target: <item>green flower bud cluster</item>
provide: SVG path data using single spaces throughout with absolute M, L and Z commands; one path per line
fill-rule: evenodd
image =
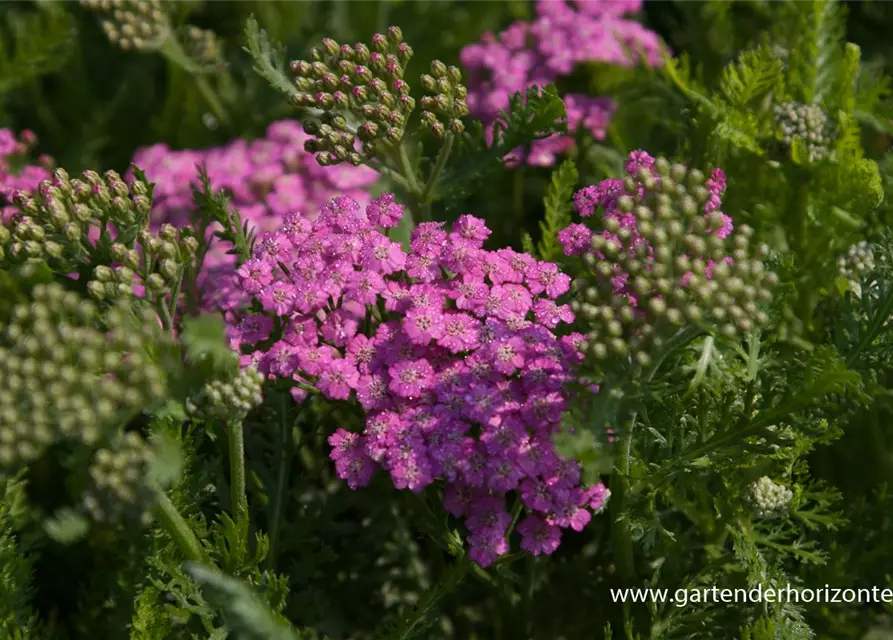
M 149 482 L 149 471 L 153 458 L 153 451 L 137 432 L 128 432 L 123 434 L 116 448 L 104 448 L 97 450 L 89 469 L 89 479 L 82 497 L 82 508 L 94 521 L 113 524 L 123 521 L 137 521 L 147 525 L 151 520 L 151 507 L 154 501 L 154 491 Z
M 39 457 L 46 448 L 61 440 L 78 440 L 90 445 L 101 445 L 125 421 L 142 409 L 162 400 L 167 392 L 165 370 L 150 356 L 172 338 L 162 334 L 155 314 L 147 308 L 136 315 L 125 307 L 112 307 L 102 316 L 94 303 L 55 284 L 35 286 L 33 303 L 14 306 L 9 324 L 0 328 L 0 472 L 13 470 Z
M 628 362 L 645 369 L 653 362 L 652 354 L 661 349 L 670 337 L 685 325 L 699 326 L 731 338 L 766 324 L 770 320 L 761 307 L 771 299 L 771 288 L 778 276 L 768 271 L 762 260 L 769 252 L 765 246 L 758 248 L 755 258 L 749 244 L 754 231 L 745 225 L 726 237 L 728 218 L 718 211 L 704 214 L 704 205 L 712 195 L 706 187 L 704 173 L 658 158 L 654 165 L 654 173 L 644 168 L 624 181 L 624 192 L 616 199 L 616 210 L 603 219 L 604 230 L 592 236 L 591 251 L 583 255 L 584 275 L 572 284 L 576 295 L 570 307 L 587 327 L 586 349 L 598 371 L 609 363 Z
M 346 161 L 357 166 L 383 149 L 398 144 L 403 138 L 407 121 L 415 106 L 408 84 L 403 79 L 406 66 L 414 51 L 403 40 L 399 27 L 391 27 L 386 34 L 373 35 L 371 47 L 361 43 L 354 45 L 340 44 L 329 38 L 323 40 L 321 46 L 310 51 L 310 60 L 293 61 L 290 68 L 295 76 L 296 92 L 292 99 L 296 106 L 322 111 L 318 119 L 309 119 L 304 122 L 304 130 L 314 138 L 305 142 L 305 150 L 315 155 L 322 166 L 334 165 Z M 355 145 L 359 139 L 359 152 Z
M 186 268 L 194 261 L 200 243 L 188 228 L 178 229 L 168 224 L 162 225 L 156 234 L 148 230 L 148 214 L 152 206 L 147 183 L 138 180 L 129 186 L 112 170 L 103 176 L 91 171 L 85 172 L 81 179 L 70 179 L 63 169 L 58 169 L 52 181 L 42 182 L 36 193 L 20 192 L 13 198 L 22 215 L 14 217 L 7 226 L 0 226 L 0 267 L 44 260 L 53 271 L 64 274 L 76 271 L 80 274 L 88 273 L 86 288 L 96 300 L 112 302 L 133 296 L 134 285 L 142 285 L 153 298 L 165 295 L 177 286 Z M 111 228 L 117 233 L 117 239 L 111 238 Z
M 231 381 L 214 381 L 207 383 L 198 395 L 188 400 L 186 404 L 187 411 L 192 415 L 200 419 L 217 418 L 227 420 L 242 420 L 254 408 L 260 405 L 263 399 L 262 390 L 265 377 L 254 368 L 248 368 L 240 371 Z
M 448 130 L 457 135 L 464 131 L 464 124 L 460 119 L 469 113 L 466 101 L 467 89 L 461 82 L 462 76 L 460 69 L 454 66 L 448 67 L 443 63 L 435 59 L 431 66 L 431 74 L 423 74 L 420 79 L 423 89 L 429 94 L 421 99 L 420 104 L 423 109 L 421 116 L 422 122 L 438 137 L 443 138 Z
M 782 138 L 786 145 L 791 145 L 794 138 L 800 138 L 806 145 L 810 162 L 816 162 L 824 157 L 831 134 L 831 127 L 825 112 L 817 105 L 807 105 L 789 102 L 775 106 L 776 121 L 780 129 Z
M 94 254 L 97 246 L 87 237 L 91 227 L 105 229 L 112 224 L 119 234 L 125 234 L 146 224 L 152 205 L 146 184 L 139 181 L 129 186 L 115 171 L 108 171 L 102 176 L 93 171 L 85 171 L 81 179 L 70 179 L 64 169 L 57 169 L 53 179 L 41 182 L 35 194 L 24 191 L 19 192 L 12 198 L 22 214 L 0 231 L 0 266 L 5 261 L 18 265 L 32 259 L 43 259 L 55 269 L 73 271 L 83 264 L 83 258 Z
M 222 42 L 213 31 L 201 29 L 195 26 L 190 25 L 186 28 L 183 40 L 184 48 L 188 56 L 200 64 L 209 67 L 219 65 L 223 62 Z
M 158 49 L 170 33 L 170 25 L 164 4 L 159 0 L 81 0 L 81 7 L 99 13 L 102 17 L 102 28 L 111 43 L 126 51 L 144 51 Z
M 769 477 L 764 476 L 750 485 L 748 495 L 748 500 L 752 506 L 757 517 L 765 519 L 779 517 L 787 510 L 793 497 L 791 490 L 784 486 L 773 482 Z
M 848 249 L 847 254 L 839 257 L 838 262 L 839 271 L 840 275 L 852 281 L 859 282 L 870 272 L 875 268 L 875 264 L 873 248 L 867 241 L 862 240 Z
M 194 261 L 199 244 L 189 229 L 178 229 L 168 224 L 162 224 L 157 235 L 146 229 L 138 232 L 139 250 L 120 243 L 112 243 L 110 252 L 112 259 L 118 266 L 111 267 L 101 264 L 94 268 L 92 277 L 87 286 L 89 292 L 97 300 L 109 302 L 133 298 L 135 285 L 143 285 L 151 296 L 161 296 L 174 289 L 182 277 L 185 269 Z

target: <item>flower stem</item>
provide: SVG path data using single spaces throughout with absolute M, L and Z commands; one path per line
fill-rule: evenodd
M 412 166 L 405 143 L 401 142 L 398 147 L 398 156 L 400 171 L 413 191 L 413 195 L 417 198 L 421 196 L 421 190 L 415 170 Z
M 245 455 L 242 421 L 232 421 L 227 423 L 230 470 L 230 491 L 233 515 L 236 525 L 247 530 L 248 524 L 246 486 Z
M 288 473 L 291 460 L 291 426 L 287 419 L 287 397 L 283 392 L 280 396 L 279 418 L 278 449 L 276 456 L 276 481 L 275 492 L 272 498 L 271 511 L 269 526 L 270 546 L 267 560 L 268 568 L 273 569 L 278 555 L 279 547 L 279 537 L 285 496 L 288 483 Z
M 629 478 L 631 465 L 631 453 L 634 428 L 638 412 L 634 412 L 621 442 L 621 455 L 620 464 L 612 476 L 610 484 L 611 496 L 611 510 L 613 514 L 611 534 L 615 558 L 620 576 L 626 582 L 631 581 L 635 574 L 635 567 L 631 536 L 628 523 L 625 517 L 624 511 L 630 490 Z
M 426 184 L 425 185 L 420 198 L 425 205 L 430 204 L 430 199 L 433 191 L 436 186 L 442 172 L 451 153 L 455 137 L 453 133 L 448 133 L 445 138 L 444 144 L 438 153 L 434 166 Z
M 212 562 L 192 530 L 167 495 L 162 490 L 156 489 L 156 515 L 165 529 L 183 553 L 186 558 L 193 562 L 213 566 Z
M 228 114 L 222 104 L 213 88 L 203 76 L 199 75 L 194 75 L 194 80 L 199 91 L 205 99 L 218 121 L 223 124 L 227 124 L 229 120 Z
M 159 49 L 160 53 L 172 63 L 191 75 L 199 91 L 220 123 L 228 123 L 229 117 L 218 96 L 194 61 L 186 54 L 175 35 L 170 33 Z

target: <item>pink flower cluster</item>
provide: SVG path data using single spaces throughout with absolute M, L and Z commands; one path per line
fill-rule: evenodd
M 165 222 L 177 225 L 187 224 L 193 207 L 191 187 L 198 185 L 198 165 L 204 165 L 213 188 L 227 192 L 244 220 L 261 233 L 279 228 L 286 214 L 296 211 L 316 211 L 336 194 L 348 194 L 362 202 L 368 202 L 366 190 L 377 181 L 377 173 L 371 169 L 344 164 L 322 168 L 304 148 L 304 142 L 309 138 L 297 121 L 279 121 L 270 125 L 264 138 L 248 141 L 240 139 L 221 147 L 199 150 L 172 150 L 163 143 L 139 150 L 131 161 L 146 173 L 147 178 L 156 184 L 154 191 L 153 227 Z M 226 309 L 237 307 L 244 301 L 232 279 L 233 258 L 226 255 L 224 246 L 214 246 L 206 259 L 203 281 L 213 281 L 215 286 L 206 288 L 206 293 L 214 296 L 211 302 L 213 306 Z
M 606 179 L 596 185 L 592 185 L 579 190 L 574 197 L 575 210 L 582 217 L 592 217 L 601 206 L 603 220 L 616 219 L 621 228 L 630 230 L 633 244 L 648 244 L 647 240 L 638 234 L 637 219 L 634 213 L 624 213 L 617 208 L 618 198 L 624 194 L 624 179 Z M 574 223 L 559 232 L 558 239 L 568 256 L 593 253 L 602 261 L 606 259 L 601 253 L 593 251 L 591 244 L 593 231 L 584 224 Z M 655 159 L 644 150 L 636 150 L 629 154 L 625 168 L 627 176 L 634 179 L 640 195 L 646 190 L 638 178 L 641 169 L 649 171 L 657 180 L 661 178 L 653 171 Z M 727 186 L 726 174 L 719 168 L 715 168 L 704 184 L 710 195 L 703 208 L 706 215 L 718 210 L 722 204 L 721 197 Z M 637 302 L 627 286 L 630 274 L 624 273 L 616 263 L 611 279 L 615 292 L 626 296 L 635 307 Z M 722 223 L 714 232 L 719 238 L 726 238 L 733 232 L 733 222 L 729 216 L 722 214 Z M 601 231 L 602 236 L 622 246 L 617 236 L 607 231 Z M 707 277 L 711 275 L 714 263 L 708 260 Z M 653 248 L 648 245 L 647 255 L 653 254 Z M 684 286 L 690 274 L 680 283 Z
M 52 159 L 45 155 L 38 158 L 38 165 L 29 165 L 27 159 L 27 153 L 37 144 L 37 139 L 34 133 L 28 130 L 22 131 L 18 137 L 9 129 L 0 129 L 0 216 L 5 224 L 18 210 L 13 204 L 13 198 L 16 192 L 20 191 L 35 192 L 40 182 L 51 178 L 50 169 L 53 163 Z
M 490 251 L 482 248 L 490 232 L 482 220 L 465 214 L 449 230 L 440 222 L 423 223 L 414 229 L 408 254 L 380 230 L 397 226 L 404 209 L 387 193 L 364 208 L 351 197 L 335 197 L 313 221 L 301 215 L 287 215 L 281 228 L 258 244 L 255 257 L 238 268 L 239 286 L 257 301 L 265 313 L 245 316 L 231 330 L 232 345 L 269 377 L 296 380 L 295 398 L 300 401 L 306 388 L 334 401 L 357 401 L 366 414 L 362 434 L 341 428 L 329 438 L 337 473 L 353 489 L 367 485 L 378 468 L 387 472 L 396 488 L 419 492 L 439 479 L 444 485 L 444 508 L 467 523 L 471 558 L 485 567 L 508 550 L 507 534 L 513 519 L 506 507 L 508 494 L 516 493 L 527 514 L 518 526 L 522 548 L 533 554 L 549 554 L 558 547 L 563 529 L 581 530 L 608 499 L 604 486 L 582 487 L 578 463 L 559 458 L 551 443 L 568 400 L 563 386 L 580 360 L 580 333 L 559 338 L 552 330 L 574 319 L 570 309 L 554 301 L 569 289 L 569 278 L 554 265 L 508 249 Z M 273 344 L 260 352 L 255 345 L 269 340 Z
M 471 113 L 486 123 L 495 122 L 501 110 L 508 109 L 510 96 L 535 85 L 553 84 L 561 77 L 570 75 L 577 64 L 588 62 L 603 62 L 628 66 L 638 61 L 641 51 L 644 63 L 654 66 L 662 64 L 662 49 L 658 35 L 623 15 L 641 9 L 641 0 L 538 0 L 536 7 L 536 16 L 532 22 L 516 22 L 498 36 L 486 32 L 480 42 L 465 47 L 461 53 L 461 62 L 470 74 L 467 102 Z M 616 105 L 609 99 L 570 94 L 565 96 L 569 130 L 572 134 L 581 129 L 588 131 L 597 139 L 603 139 Z M 573 138 L 557 135 L 534 143 L 528 155 L 522 159 L 515 153 L 511 159 L 539 166 L 554 165 L 556 156 L 573 145 Z

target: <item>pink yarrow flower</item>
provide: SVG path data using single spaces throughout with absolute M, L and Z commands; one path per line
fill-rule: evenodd
M 562 529 L 581 530 L 591 517 L 590 505 L 601 506 L 596 492 L 582 485 L 575 463 L 562 460 L 551 443 L 568 400 L 564 386 L 581 359 L 582 336 L 561 338 L 554 331 L 574 318 L 567 306 L 555 301 L 568 290 L 569 278 L 554 265 L 511 250 L 488 251 L 482 247 L 491 233 L 481 219 L 463 215 L 449 228 L 442 223 L 426 223 L 415 228 L 408 254 L 381 231 L 397 223 L 398 203 L 386 194 L 364 207 L 345 196 L 332 201 L 321 215 L 288 219 L 258 244 L 254 256 L 236 271 L 236 287 L 265 312 L 229 312 L 231 341 L 245 352 L 252 350 L 266 376 L 301 382 L 293 396 L 300 403 L 314 387 L 327 402 L 356 402 L 365 415 L 365 427 L 338 430 L 330 439 L 336 472 L 352 489 L 366 486 L 376 472 L 386 473 L 397 490 L 422 491 L 436 480 L 445 483 L 444 508 L 467 525 L 470 557 L 485 567 L 509 550 L 507 536 L 511 518 L 504 505 L 517 493 L 526 511 L 521 547 L 532 553 L 551 553 L 559 545 Z

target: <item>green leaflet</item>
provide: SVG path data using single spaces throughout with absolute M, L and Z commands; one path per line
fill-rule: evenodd
M 571 222 L 572 203 L 571 198 L 578 183 L 579 176 L 575 163 L 571 160 L 567 160 L 552 174 L 551 183 L 547 189 L 544 201 L 545 212 L 544 219 L 540 223 L 541 238 L 537 248 L 537 252 L 540 258 L 547 261 L 555 261 L 563 254 L 557 237 L 558 232 L 568 226 Z

